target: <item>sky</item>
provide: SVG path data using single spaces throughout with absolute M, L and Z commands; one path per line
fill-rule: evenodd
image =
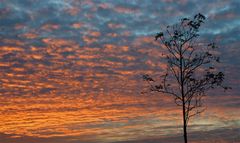
M 226 73 L 225 84 L 232 87 L 231 91 L 223 92 L 220 88 L 209 93 L 205 100 L 206 111 L 192 119 L 189 124 L 189 140 L 193 143 L 240 143 L 240 78 L 239 74 L 240 68 L 240 35 L 240 0 L 118 0 L 0 0 L 0 137 L 1 143 L 167 143 L 182 143 L 182 120 L 181 109 L 175 105 L 171 97 L 159 94 L 141 94 L 142 90 L 146 88 L 146 84 L 140 76 L 146 73 L 153 75 L 163 72 L 166 67 L 162 55 L 162 48 L 160 43 L 154 40 L 154 35 L 166 27 L 177 22 L 184 17 L 191 17 L 198 13 L 203 14 L 208 18 L 200 30 L 200 36 L 202 40 L 210 42 L 215 41 L 220 47 L 221 64 L 217 65 Z

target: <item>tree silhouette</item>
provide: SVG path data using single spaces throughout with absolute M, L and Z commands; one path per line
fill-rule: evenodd
M 224 78 L 224 73 L 216 69 L 214 65 L 220 62 L 220 59 L 214 51 L 218 49 L 215 43 L 205 43 L 199 41 L 199 29 L 206 19 L 206 17 L 200 13 L 191 18 L 185 18 L 181 19 L 179 23 L 169 26 L 168 25 L 164 32 L 157 33 L 154 40 L 160 40 L 166 49 L 167 52 L 163 54 L 166 57 L 168 68 L 161 78 L 160 83 L 155 79 L 149 75 L 143 75 L 143 78 L 149 85 L 150 92 L 157 92 L 172 96 L 177 106 L 180 106 L 182 110 L 183 120 L 183 128 L 184 142 L 187 143 L 187 126 L 190 118 L 204 111 L 203 103 L 202 100 L 208 90 L 213 89 L 217 87 L 221 87 L 225 90 L 231 88 L 222 85 Z

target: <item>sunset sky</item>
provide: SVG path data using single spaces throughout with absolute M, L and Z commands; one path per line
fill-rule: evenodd
M 204 41 L 215 42 L 220 46 L 221 64 L 216 65 L 226 74 L 225 85 L 231 86 L 232 90 L 225 92 L 221 89 L 217 89 L 209 93 L 205 100 L 206 111 L 192 119 L 189 124 L 189 140 L 193 143 L 240 143 L 240 31 L 240 0 L 235 0 L 0 0 L 0 143 L 179 143 L 183 142 L 182 135 L 182 121 L 181 108 L 177 107 L 171 97 L 160 94 L 140 94 L 147 85 L 140 76 L 146 73 L 153 75 L 163 72 L 167 67 L 161 55 L 163 51 L 159 41 L 154 41 L 154 35 L 165 28 L 168 24 L 173 24 L 183 17 L 191 17 L 199 12 L 207 16 L 207 20 L 200 30 L 200 38 Z

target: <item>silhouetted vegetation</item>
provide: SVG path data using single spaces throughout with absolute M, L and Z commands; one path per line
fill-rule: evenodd
M 222 84 L 224 80 L 224 73 L 215 68 L 215 64 L 220 62 L 220 58 L 215 52 L 218 48 L 214 42 L 210 43 L 199 42 L 199 29 L 206 19 L 206 17 L 200 13 L 191 18 L 185 18 L 181 19 L 179 23 L 167 27 L 165 31 L 159 33 L 155 36 L 155 40 L 160 40 L 165 47 L 167 51 L 164 55 L 166 57 L 168 68 L 160 80 L 160 82 L 156 79 L 149 75 L 143 75 L 143 79 L 149 83 L 150 92 L 156 92 L 163 93 L 167 95 L 171 95 L 174 99 L 176 105 L 182 107 L 183 122 L 184 142 L 187 143 L 187 126 L 190 119 L 192 117 L 203 112 L 205 108 L 204 109 L 202 100 L 208 90 L 213 89 L 217 87 L 221 87 L 225 90 L 229 89 L 230 87 L 223 86 Z

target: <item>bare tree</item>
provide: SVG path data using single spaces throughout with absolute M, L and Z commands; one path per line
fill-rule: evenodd
M 182 111 L 183 118 L 183 122 L 184 142 L 187 143 L 187 126 L 190 118 L 204 111 L 202 100 L 208 90 L 213 89 L 217 87 L 221 87 L 225 90 L 231 88 L 222 85 L 224 78 L 224 73 L 217 70 L 214 65 L 220 62 L 220 59 L 214 51 L 219 48 L 213 43 L 208 43 L 200 42 L 199 37 L 199 29 L 206 19 L 205 16 L 199 13 L 192 18 L 185 18 L 181 19 L 179 23 L 171 26 L 167 26 L 166 30 L 164 32 L 156 33 L 155 40 L 160 40 L 164 46 L 166 50 L 165 56 L 167 60 L 168 69 L 160 79 L 160 82 L 157 82 L 157 80 L 149 75 L 143 75 L 143 78 L 149 85 L 150 92 L 156 92 L 163 93 L 167 95 L 171 95 L 174 98 L 176 105 L 181 107 Z

